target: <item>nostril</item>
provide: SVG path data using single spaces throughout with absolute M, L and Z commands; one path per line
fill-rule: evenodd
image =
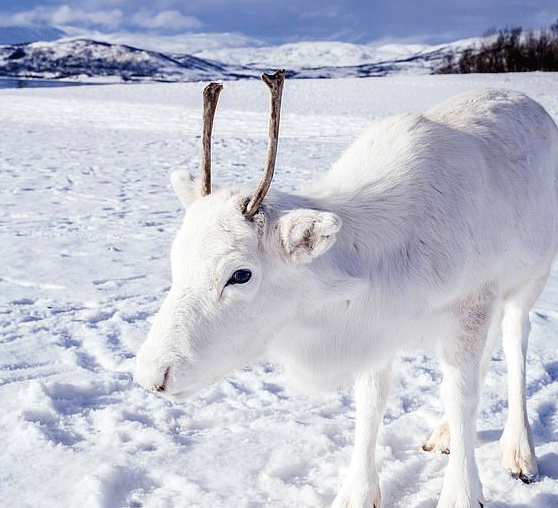
M 170 366 L 165 372 L 163 380 L 163 383 L 154 387 L 154 390 L 160 393 L 164 392 L 166 390 L 166 386 L 168 379 L 170 371 Z

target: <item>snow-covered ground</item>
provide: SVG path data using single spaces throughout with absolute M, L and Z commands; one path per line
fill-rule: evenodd
M 279 366 L 253 365 L 204 390 L 183 405 L 174 405 L 136 386 L 131 379 L 136 352 L 170 283 L 168 250 L 182 214 L 167 180 L 174 167 L 198 172 L 201 83 L 0 90 L 0 507 L 5 508 L 55 508 L 75 506 L 87 508 L 231 508 L 326 507 L 331 503 L 347 469 L 353 438 L 354 408 L 350 389 L 320 396 L 303 395 L 287 387 Z M 286 87 L 275 185 L 290 190 L 324 172 L 353 138 L 374 119 L 407 109 L 420 110 L 462 90 L 488 86 L 512 88 L 527 92 L 558 118 L 558 74 L 519 74 L 492 76 L 398 76 L 365 80 L 288 81 Z M 477 460 L 489 508 L 557 508 L 558 497 L 558 264 L 532 314 L 533 327 L 528 370 L 528 402 L 541 479 L 530 486 L 509 478 L 500 466 L 498 440 L 507 415 L 505 365 L 499 349 L 495 351 L 478 413 Z M 378 460 L 385 507 L 435 508 L 447 458 L 418 451 L 442 413 L 438 395 L 439 369 L 428 351 L 405 354 L 396 365 L 394 387 L 379 437 Z M 214 163 L 216 183 L 256 183 L 265 157 L 268 97 L 266 88 L 256 81 L 227 82 L 215 123 Z

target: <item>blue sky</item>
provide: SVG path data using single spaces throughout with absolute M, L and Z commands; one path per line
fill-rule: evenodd
M 547 28 L 558 19 L 558 2 L 554 0 L 366 0 L 161 0 L 81 0 L 70 2 L 55 0 L 34 1 L 26 0 L 0 0 L 0 26 L 44 25 L 61 27 L 68 26 L 107 33 L 122 32 L 144 32 L 152 34 L 170 35 L 180 33 L 236 33 L 273 44 L 304 40 L 336 40 L 361 43 L 383 40 L 387 41 L 437 43 L 478 36 L 492 27 L 499 29 L 511 26 L 521 26 L 534 29 Z

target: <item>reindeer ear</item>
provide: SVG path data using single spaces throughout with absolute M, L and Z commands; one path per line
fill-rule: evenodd
M 279 224 L 278 228 L 281 246 L 291 261 L 297 264 L 311 263 L 312 259 L 325 253 L 336 242 L 336 234 L 341 228 L 341 219 L 333 213 L 304 209 L 299 209 L 288 213 L 279 219 Z
M 185 208 L 187 208 L 196 200 L 200 197 L 199 182 L 195 180 L 193 176 L 184 170 L 176 170 L 171 173 L 171 184 L 176 195 Z

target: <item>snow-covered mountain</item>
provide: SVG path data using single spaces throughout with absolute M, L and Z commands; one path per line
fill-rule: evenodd
M 77 78 L 85 79 L 94 77 L 117 78 L 124 80 L 187 81 L 194 81 L 212 79 L 230 79 L 240 77 L 234 69 L 188 55 L 169 55 L 118 44 L 113 44 L 85 39 L 64 39 L 58 41 L 33 43 L 21 45 L 0 47 L 0 75 L 13 77 L 46 79 Z
M 290 78 L 327 78 L 381 76 L 394 73 L 406 72 L 425 74 L 433 73 L 446 62 L 447 55 L 459 52 L 471 44 L 471 40 L 437 46 L 391 44 L 382 46 L 360 45 L 336 42 L 302 42 L 273 47 L 249 46 L 235 47 L 211 46 L 207 49 L 200 49 L 199 40 L 190 53 L 173 50 L 172 44 L 165 40 L 165 52 L 153 50 L 157 41 L 149 40 L 149 49 L 140 49 L 141 39 L 133 38 L 137 45 L 84 38 L 66 37 L 53 41 L 37 42 L 0 46 L 0 76 L 17 78 L 86 80 L 92 78 L 102 78 L 106 80 L 163 81 L 186 81 L 225 80 L 258 77 L 261 72 L 283 67 L 288 69 Z M 182 50 L 188 46 L 183 39 L 180 46 Z

